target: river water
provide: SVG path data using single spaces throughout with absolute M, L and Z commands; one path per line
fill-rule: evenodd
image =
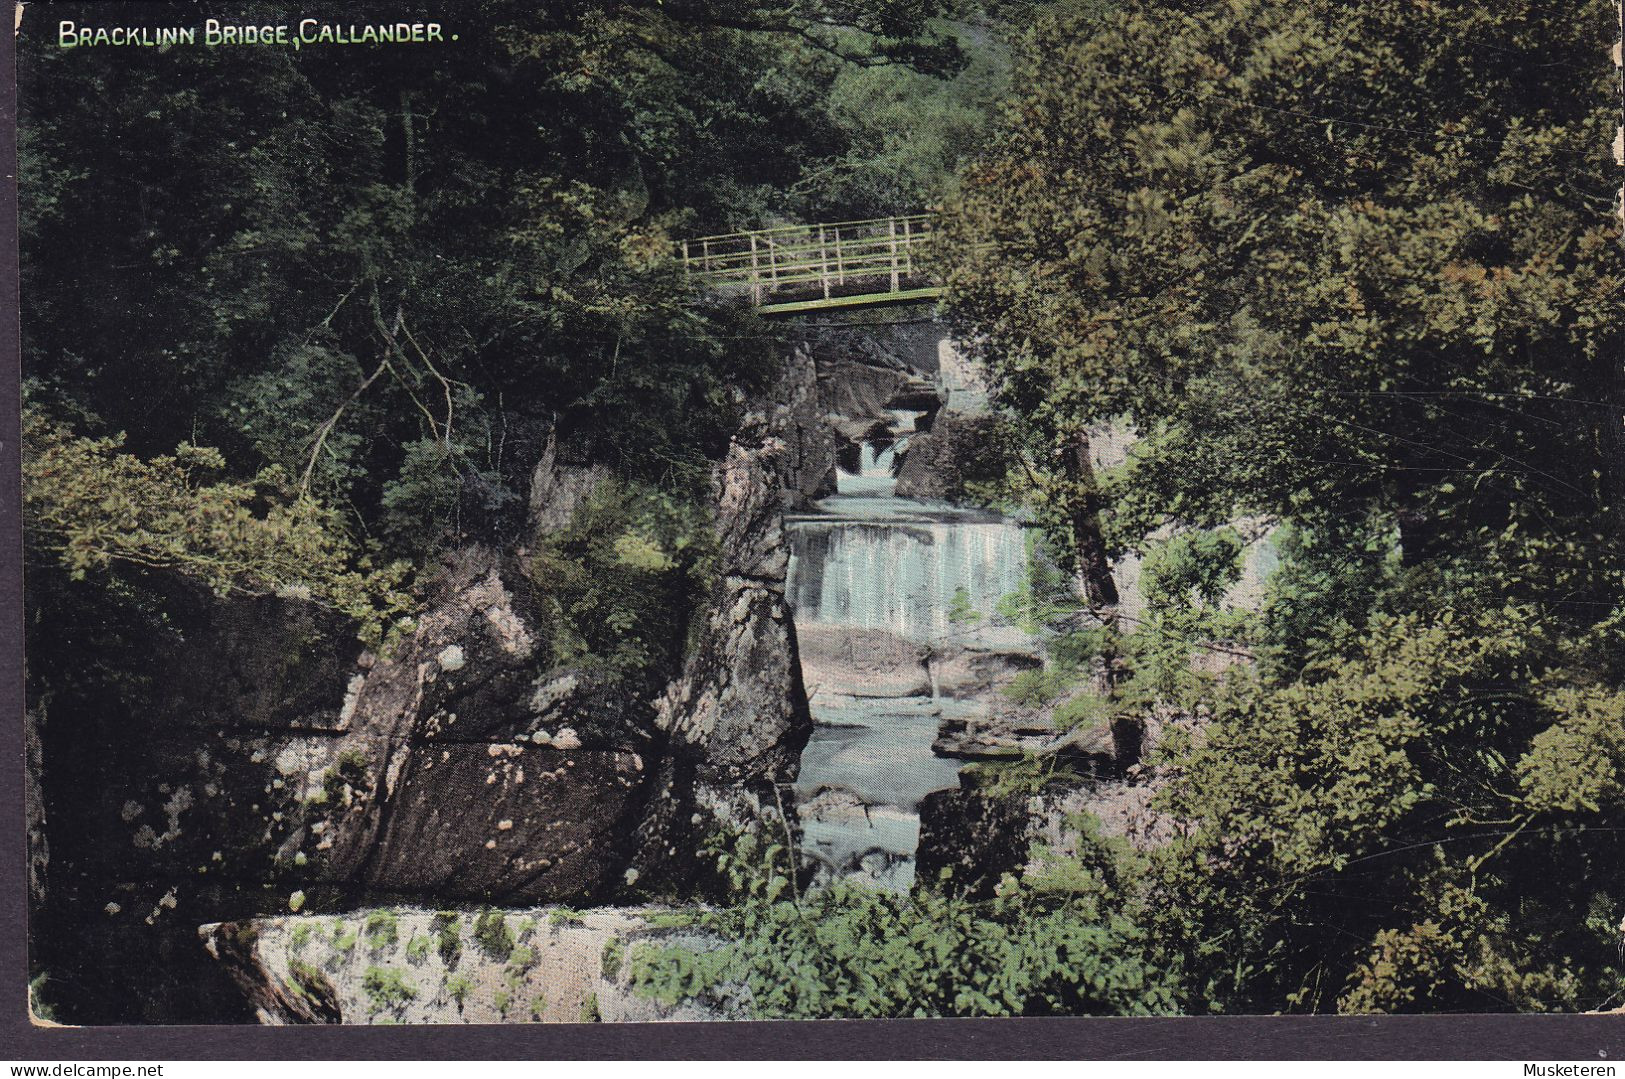
M 1028 549 L 1021 524 L 986 511 L 897 497 L 892 472 L 897 452 L 905 448 L 919 413 L 895 412 L 891 438 L 864 445 L 858 473 L 839 472 L 837 494 L 787 521 L 791 547 L 787 596 L 803 647 L 804 671 L 815 728 L 803 755 L 796 793 L 803 829 L 803 853 L 819 861 L 821 878 L 859 877 L 881 887 L 905 891 L 912 883 L 920 828 L 919 805 L 928 793 L 957 786 L 960 762 L 932 751 L 942 719 L 987 705 L 945 698 L 937 690 L 932 657 L 950 648 L 1012 648 L 1030 644 L 1020 630 L 999 621 L 999 600 L 1024 588 L 1028 573 Z

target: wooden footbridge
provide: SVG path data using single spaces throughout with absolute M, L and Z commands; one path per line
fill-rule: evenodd
M 871 306 L 936 299 L 943 292 L 926 273 L 923 256 L 933 236 L 934 215 L 920 214 L 860 221 L 792 226 L 697 238 L 681 242 L 681 258 L 690 280 L 703 289 L 724 294 L 745 294 L 765 314 L 788 314 L 830 308 Z

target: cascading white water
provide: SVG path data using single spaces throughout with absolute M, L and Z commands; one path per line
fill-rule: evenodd
M 901 678 L 883 670 L 872 687 L 847 681 L 836 691 L 808 676 L 815 730 L 803 754 L 797 793 L 803 826 L 803 849 L 826 863 L 828 876 L 859 875 L 883 887 L 906 890 L 913 882 L 920 802 L 929 792 L 955 787 L 959 764 L 932 752 L 944 713 L 965 705 L 936 698 L 936 667 L 910 690 L 906 685 L 927 651 L 951 647 L 1012 647 L 1026 642 L 1026 635 L 997 616 L 1001 600 L 1025 587 L 1029 555 L 1022 526 L 988 512 L 894 497 L 893 463 L 923 412 L 894 411 L 893 441 L 862 446 L 859 472 L 839 474 L 838 494 L 818 504 L 818 512 L 791 518 L 788 601 L 805 642 L 816 632 L 824 647 L 866 657 L 874 670 L 876 654 L 895 653 Z
M 993 622 L 1002 599 L 1024 588 L 1028 559 L 1023 528 L 1014 522 L 975 515 L 959 522 L 909 518 L 900 499 L 895 517 L 797 522 L 793 529 L 792 556 L 797 563 L 790 582 L 790 602 L 799 620 L 856 628 L 883 630 L 912 641 L 931 643 L 964 636 L 968 628 L 952 619 L 956 610 L 976 613 L 975 625 Z M 828 504 L 834 509 L 841 500 L 833 499 Z

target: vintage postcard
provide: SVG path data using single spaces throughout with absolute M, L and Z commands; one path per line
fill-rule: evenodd
M 936 1017 L 1601 1012 L 1625 1008 L 1625 373 L 1616 0 L 466 0 L 23 4 L 17 18 L 30 1007 L 36 1024 L 516 1024 Z

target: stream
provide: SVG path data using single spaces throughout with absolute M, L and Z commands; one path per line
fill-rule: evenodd
M 839 471 L 837 493 L 787 521 L 791 551 L 787 596 L 801 644 L 814 731 L 803 753 L 796 797 L 803 828 L 803 853 L 819 862 L 818 881 L 853 876 L 885 889 L 906 890 L 912 885 L 920 828 L 919 804 L 930 792 L 957 787 L 960 761 L 933 752 L 942 720 L 987 709 L 988 703 L 939 693 L 937 659 L 950 651 L 1030 649 L 1027 636 L 994 616 L 1000 599 L 1024 587 L 1029 569 L 1023 526 L 989 511 L 896 497 L 893 468 L 921 413 L 892 412 L 891 437 L 864 444 L 857 473 Z

